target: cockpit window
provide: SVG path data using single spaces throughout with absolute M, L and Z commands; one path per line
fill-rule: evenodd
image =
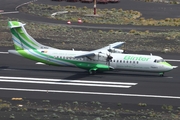
M 158 60 L 154 60 L 155 63 L 164 62 L 166 61 L 164 59 L 160 59 Z

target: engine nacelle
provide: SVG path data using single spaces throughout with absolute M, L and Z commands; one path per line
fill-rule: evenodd
M 116 49 L 115 48 L 107 50 L 112 53 L 124 53 L 124 50 L 120 49 Z
M 110 53 L 103 53 L 99 52 L 101 53 L 97 53 L 95 57 L 93 57 L 94 60 L 107 61 L 107 59 L 112 59 L 110 55 L 108 54 Z

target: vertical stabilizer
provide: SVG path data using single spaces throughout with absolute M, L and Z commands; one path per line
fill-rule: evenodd
M 12 39 L 14 43 L 15 49 L 18 50 L 33 49 L 43 49 L 48 47 L 46 46 L 45 46 L 39 43 L 28 34 L 24 27 L 25 24 L 22 23 L 17 21 L 9 21 L 8 24 L 9 27 L 12 35 Z

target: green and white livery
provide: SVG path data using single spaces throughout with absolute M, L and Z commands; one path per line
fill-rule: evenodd
M 52 47 L 46 46 L 39 43 L 33 38 L 28 34 L 24 27 L 25 24 L 22 23 L 17 21 L 10 21 L 9 20 L 8 25 L 11 31 L 12 37 L 12 39 L 14 43 L 15 50 L 10 50 L 7 52 L 17 55 L 19 55 L 28 59 L 29 59 L 49 65 L 60 66 L 76 67 L 87 70 L 90 74 L 94 74 L 98 71 L 108 71 L 116 69 L 123 71 L 135 71 L 152 72 L 159 73 L 163 76 L 165 72 L 167 72 L 171 70 L 175 67 L 166 62 L 162 57 L 158 56 L 150 55 L 128 54 L 123 53 L 123 49 L 118 49 L 120 46 L 124 44 L 124 42 L 118 42 L 111 44 L 108 46 L 96 50 L 90 51 L 85 51 L 65 50 L 57 49 Z

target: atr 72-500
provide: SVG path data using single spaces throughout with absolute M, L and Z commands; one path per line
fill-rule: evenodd
M 8 50 L 8 52 L 17 55 L 45 64 L 49 65 L 60 66 L 76 67 L 87 70 L 90 74 L 94 74 L 99 71 L 108 71 L 116 69 L 123 71 L 133 71 L 150 72 L 159 73 L 163 77 L 164 73 L 172 70 L 178 66 L 173 66 L 166 62 L 162 57 L 158 56 L 151 55 L 129 54 L 125 54 L 122 49 L 117 49 L 125 42 L 116 42 L 105 47 L 96 50 L 90 51 L 84 51 L 66 50 L 58 49 L 40 44 L 28 34 L 24 27 L 25 24 L 22 23 L 17 21 L 9 21 L 8 24 L 12 34 L 12 39 L 14 43 L 15 49 L 16 50 Z

